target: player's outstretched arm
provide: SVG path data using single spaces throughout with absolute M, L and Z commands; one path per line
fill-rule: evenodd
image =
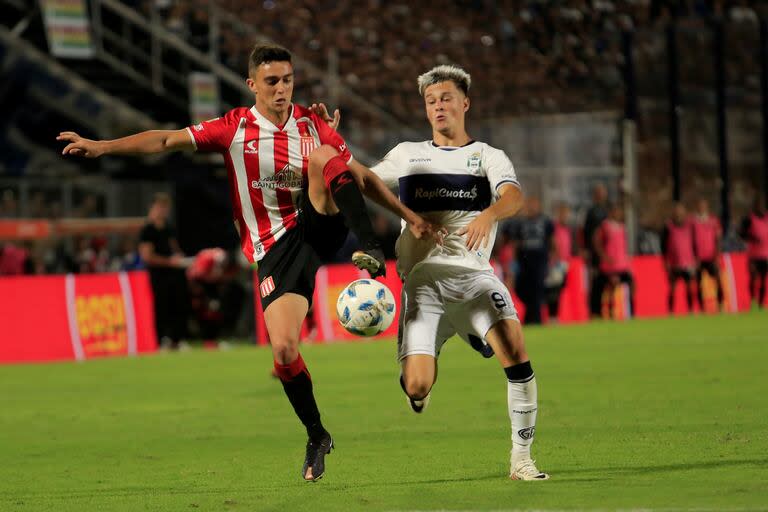
M 486 244 L 490 236 L 490 232 L 495 222 L 514 215 L 519 211 L 522 206 L 524 197 L 520 188 L 511 184 L 507 184 L 500 187 L 499 192 L 499 199 L 494 203 L 483 211 L 466 226 L 455 232 L 461 236 L 466 235 L 466 241 L 467 247 L 471 250 L 475 250 Z
M 407 222 L 410 230 L 417 239 L 440 235 L 439 230 L 420 216 L 407 207 L 393 194 L 380 177 L 356 160 L 352 160 L 348 165 L 361 188 L 362 193 Z
M 84 138 L 74 132 L 62 132 L 57 136 L 57 140 L 68 142 L 62 151 L 62 155 L 69 155 L 93 158 L 108 154 L 151 154 L 169 151 L 186 150 L 195 150 L 194 142 L 185 128 L 180 130 L 151 130 L 112 140 L 93 140 Z

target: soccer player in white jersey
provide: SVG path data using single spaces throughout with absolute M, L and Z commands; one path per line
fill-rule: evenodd
M 110 141 L 96 141 L 83 138 L 73 132 L 62 132 L 57 139 L 68 142 L 62 154 L 93 158 L 106 154 L 146 154 L 177 150 L 221 152 L 227 166 L 236 225 L 240 234 L 242 250 L 250 262 L 258 262 L 261 300 L 274 358 L 275 371 L 296 414 L 306 428 L 308 437 L 302 475 L 307 482 L 319 480 L 325 472 L 325 456 L 333 446 L 333 440 L 321 421 L 309 372 L 298 350 L 300 329 L 312 300 L 317 268 L 340 248 L 347 236 L 347 227 L 356 234 L 363 247 L 353 255 L 353 262 L 375 277 L 384 273 L 383 253 L 376 242 L 360 190 L 407 221 L 417 237 L 428 235 L 432 228 L 412 211 L 404 207 L 374 173 L 354 160 L 344 140 L 326 121 L 330 120 L 323 106 L 322 113 L 291 103 L 294 76 L 290 53 L 282 47 L 263 45 L 255 47 L 250 56 L 247 83 L 255 97 L 255 106 L 232 109 L 222 117 L 179 130 L 153 130 Z
M 531 456 L 537 413 L 537 384 L 525 346 L 521 327 L 508 290 L 494 274 L 489 262 L 498 221 L 516 214 L 523 202 L 523 196 L 511 162 L 503 151 L 472 139 L 465 130 L 465 116 L 471 104 L 467 95 L 471 81 L 469 74 L 456 66 L 437 66 L 418 78 L 419 91 L 425 101 L 427 117 L 432 127 L 432 141 L 404 142 L 394 148 L 372 169 L 392 188 L 399 187 L 400 201 L 433 224 L 443 226 L 447 232 L 441 245 L 433 238 L 417 239 L 405 228 L 397 242 L 398 270 L 404 281 L 397 356 L 401 365 L 401 384 L 414 411 L 420 414 L 428 404 L 431 389 L 437 378 L 437 360 L 442 345 L 456 333 L 476 348 L 489 345 L 504 369 L 507 380 L 508 410 L 512 426 L 511 478 L 517 480 L 545 480 L 550 476 L 538 470 Z

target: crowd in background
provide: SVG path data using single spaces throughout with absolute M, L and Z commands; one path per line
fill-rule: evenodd
M 753 0 L 558 0 L 504 0 L 500 1 L 466 0 L 412 3 L 379 1 L 269 0 L 254 2 L 242 0 L 219 0 L 218 5 L 233 13 L 245 24 L 325 71 L 328 67 L 329 49 L 334 50 L 341 82 L 407 123 L 422 108 L 415 90 L 415 77 L 438 63 L 461 63 L 472 75 L 478 91 L 472 108 L 477 115 L 487 117 L 544 112 L 557 113 L 622 108 L 624 60 L 621 32 L 664 27 L 672 18 L 703 24 L 715 17 L 755 25 L 768 6 Z M 209 0 L 124 0 L 147 14 L 154 4 L 167 28 L 205 52 L 209 50 Z M 219 59 L 240 73 L 247 68 L 247 57 L 255 41 L 229 26 L 218 35 Z M 637 46 L 640 79 L 658 79 L 660 73 L 643 72 L 661 53 L 658 40 L 648 40 Z M 754 49 L 745 48 L 728 61 L 736 78 L 755 84 L 744 70 L 756 75 L 758 67 L 742 60 L 749 59 Z M 328 95 L 321 85 L 304 82 L 305 87 L 316 87 L 304 97 L 316 98 Z
M 525 323 L 542 323 L 542 312 L 546 312 L 550 321 L 557 321 L 560 295 L 568 278 L 568 268 L 572 257 L 582 257 L 588 269 L 589 281 L 588 305 L 591 317 L 602 317 L 613 309 L 605 306 L 606 296 L 611 301 L 617 287 L 626 285 L 630 307 L 634 312 L 635 279 L 633 275 L 628 235 L 624 220 L 624 206 L 618 201 L 610 202 L 606 187 L 601 184 L 594 187 L 592 202 L 581 224 L 571 218 L 569 204 L 559 203 L 552 218 L 542 212 L 539 197 L 529 196 L 521 214 L 505 222 L 500 229 L 499 241 L 495 248 L 495 264 L 498 274 L 526 307 Z M 688 311 L 705 310 L 701 283 L 704 273 L 712 278 L 717 291 L 716 308 L 723 308 L 723 292 L 720 281 L 719 256 L 726 248 L 723 243 L 723 230 L 718 217 L 713 214 L 706 199 L 701 198 L 689 209 L 684 203 L 676 202 L 660 231 L 653 234 L 657 241 L 651 245 L 662 254 L 669 282 L 667 301 L 669 313 L 674 311 L 675 284 L 681 279 L 685 285 Z M 768 213 L 761 197 L 756 195 L 751 209 L 741 220 L 737 233 L 742 243 L 739 249 L 746 249 L 749 264 L 749 292 L 758 307 L 766 303 L 768 288 Z

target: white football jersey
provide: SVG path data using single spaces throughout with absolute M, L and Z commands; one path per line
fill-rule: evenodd
M 455 234 L 460 228 L 465 226 L 498 198 L 498 189 L 505 183 L 520 187 L 511 162 L 504 152 L 481 142 L 473 141 L 461 147 L 436 146 L 432 141 L 399 143 L 372 170 L 392 189 L 398 188 L 400 200 L 408 207 L 428 220 L 447 229 L 448 233 L 443 246 L 438 246 L 434 240 L 417 240 L 404 223 L 402 232 L 397 242 L 398 272 L 403 278 L 418 265 L 431 264 L 480 270 L 490 270 L 489 258 L 495 240 L 496 228 L 494 224 L 487 243 L 474 252 L 466 248 L 466 238 Z

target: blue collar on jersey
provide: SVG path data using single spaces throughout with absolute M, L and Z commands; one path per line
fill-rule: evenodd
M 437 145 L 434 141 L 431 141 L 432 146 L 439 149 L 446 151 L 451 151 L 465 147 L 466 147 L 477 142 L 473 139 L 471 140 L 465 144 L 459 147 L 447 146 L 441 146 Z

